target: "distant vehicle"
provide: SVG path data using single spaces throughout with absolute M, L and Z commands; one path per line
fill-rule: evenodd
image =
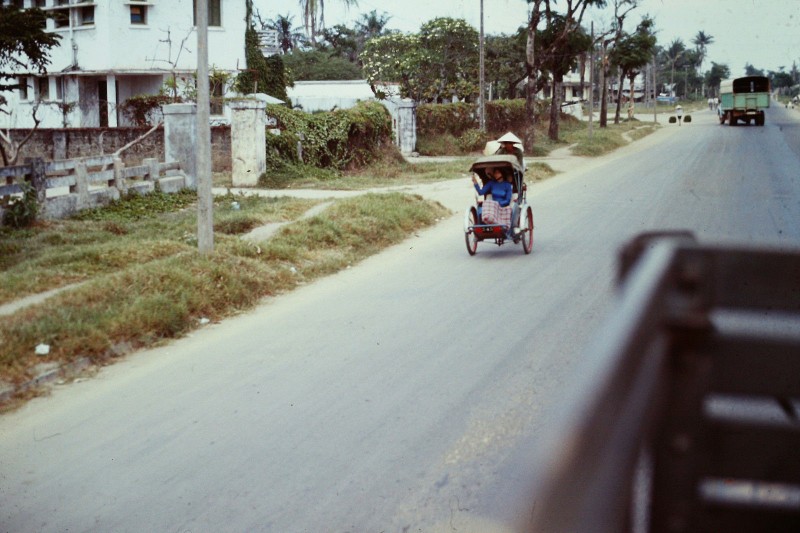
M 723 80 L 720 85 L 720 104 L 718 109 L 720 124 L 727 122 L 732 126 L 737 125 L 739 121 L 752 122 L 759 126 L 763 126 L 765 122 L 764 109 L 769 108 L 770 102 L 770 83 L 768 78 L 763 76 L 748 76 L 739 78 Z

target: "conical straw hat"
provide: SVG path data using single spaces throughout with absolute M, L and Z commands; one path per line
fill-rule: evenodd
M 510 142 L 516 144 L 522 144 L 522 141 L 517 136 L 510 132 L 508 132 L 496 140 L 501 143 L 504 142 Z

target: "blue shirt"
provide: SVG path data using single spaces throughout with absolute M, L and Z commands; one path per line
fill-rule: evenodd
M 509 205 L 511 201 L 513 192 L 512 184 L 504 181 L 500 182 L 496 181 L 488 181 L 481 189 L 476 182 L 474 186 L 479 195 L 491 194 L 493 200 L 498 202 L 501 207 L 505 207 Z

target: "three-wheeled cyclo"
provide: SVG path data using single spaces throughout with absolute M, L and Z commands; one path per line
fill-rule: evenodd
M 492 155 L 479 158 L 473 163 L 470 169 L 485 184 L 493 180 L 507 180 L 511 185 L 513 195 L 508 207 L 500 207 L 493 201 L 491 194 L 477 195 L 476 203 L 467 209 L 464 220 L 464 228 L 467 251 L 472 255 L 476 254 L 478 242 L 490 240 L 499 246 L 510 240 L 515 244 L 522 243 L 524 254 L 532 252 L 534 223 L 533 212 L 526 200 L 527 186 L 524 180 L 524 170 L 516 156 L 510 155 Z

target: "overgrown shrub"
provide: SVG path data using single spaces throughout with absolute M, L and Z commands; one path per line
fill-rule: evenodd
M 22 228 L 31 226 L 36 220 L 38 212 L 38 205 L 36 191 L 30 183 L 24 182 L 19 185 L 22 190 L 22 196 L 11 200 L 4 206 L 2 221 L 3 225 L 15 228 Z
M 267 139 L 267 166 L 273 169 L 299 162 L 297 143 L 300 142 L 302 147 L 302 163 L 316 167 L 343 170 L 363 166 L 373 161 L 383 153 L 382 148 L 388 144 L 392 144 L 391 116 L 383 105 L 376 102 L 361 102 L 352 108 L 311 114 L 277 105 L 268 106 L 267 114 L 276 119 L 281 135 L 269 135 Z
M 424 136 L 448 133 L 458 137 L 467 129 L 475 129 L 478 125 L 477 106 L 473 104 L 461 103 L 452 103 L 450 104 L 422 104 L 417 107 L 417 129 L 418 135 Z
M 155 95 L 136 95 L 124 101 L 119 107 L 123 115 L 137 127 L 145 127 L 150 124 L 155 123 L 156 119 L 155 115 L 161 112 L 162 106 L 171 103 L 178 101 L 172 97 L 165 94 L 157 94 Z

